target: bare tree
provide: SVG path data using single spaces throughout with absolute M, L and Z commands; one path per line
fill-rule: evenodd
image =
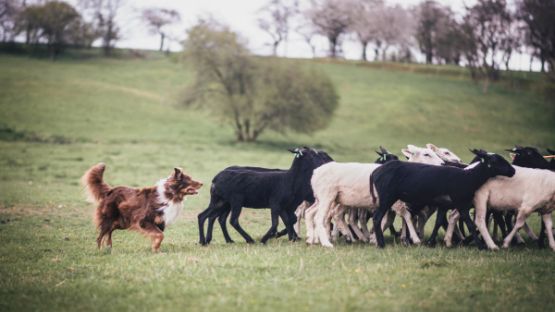
M 375 18 L 377 33 L 375 41 L 376 51 L 376 60 L 378 57 L 378 53 L 381 47 L 382 60 L 387 60 L 387 50 L 392 46 L 397 46 L 400 50 L 404 50 L 411 45 L 411 42 L 415 26 L 415 21 L 413 17 L 409 12 L 399 5 L 394 6 L 384 6 L 378 7 L 379 10 L 375 12 L 376 20 Z
M 258 20 L 259 27 L 269 35 L 272 41 L 271 43 L 273 55 L 277 55 L 277 49 L 282 42 L 287 41 L 290 27 L 291 19 L 298 11 L 298 1 L 296 0 L 289 1 L 285 0 L 269 0 L 271 1 L 258 11 L 263 14 Z
M 352 3 L 352 19 L 351 30 L 356 36 L 361 45 L 362 50 L 361 59 L 367 62 L 367 47 L 372 41 L 377 39 L 379 31 L 377 21 L 377 14 L 382 11 L 383 5 L 383 1 L 379 0 L 359 0 Z
M 312 54 L 312 58 L 316 57 L 316 46 L 314 42 L 314 39 L 316 35 L 316 32 L 313 27 L 309 24 L 304 24 L 297 26 L 295 30 L 303 39 L 306 44 L 310 47 Z
M 351 24 L 351 16 L 352 0 L 315 0 L 311 3 L 311 7 L 305 11 L 305 14 L 312 24 L 317 32 L 327 38 L 329 42 L 329 56 L 336 59 L 338 52 L 338 47 L 340 44 L 340 38 L 348 29 Z
M 518 0 L 518 16 L 527 26 L 526 33 L 526 40 L 528 45 L 534 48 L 541 63 L 541 71 L 545 72 L 545 63 L 548 63 L 550 71 L 555 72 L 555 0 Z
M 503 42 L 511 35 L 509 31 L 512 22 L 510 12 L 508 12 L 505 0 L 479 0 L 478 3 L 469 9 L 465 18 L 467 41 L 474 41 L 474 44 L 469 44 L 465 54 L 469 66 L 472 72 L 473 77 L 479 79 L 485 78 L 484 91 L 487 91 L 487 86 L 490 80 L 497 80 L 499 77 L 499 65 L 496 58 L 502 47 Z
M 124 0 L 80 0 L 79 3 L 84 10 L 91 12 L 92 16 L 96 23 L 96 27 L 101 34 L 102 42 L 102 47 L 106 56 L 111 55 L 115 42 L 120 38 L 119 34 L 120 30 L 116 23 L 116 19 L 118 12 L 124 4 Z
M 181 20 L 180 15 L 176 10 L 160 8 L 148 8 L 143 10 L 142 15 L 143 19 L 145 20 L 149 27 L 151 32 L 160 35 L 161 40 L 160 43 L 159 51 L 163 51 L 164 43 L 165 38 L 168 36 L 165 27 L 168 25 L 175 24 Z

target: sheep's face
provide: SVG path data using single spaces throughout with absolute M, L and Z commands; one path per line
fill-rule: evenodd
M 512 159 L 513 164 L 518 166 L 527 167 L 540 167 L 545 164 L 545 160 L 536 148 L 532 147 L 526 147 L 516 146 L 512 149 L 509 149 L 510 155 Z
M 438 147 L 430 143 L 429 143 L 425 145 L 427 146 L 427 148 L 431 149 L 436 155 L 445 161 L 449 162 L 453 162 L 460 163 L 463 161 L 458 156 L 449 150 L 450 149 Z
M 406 149 L 402 149 L 402 152 L 408 160 L 410 162 L 422 163 L 426 164 L 435 165 L 441 165 L 445 162 L 435 153 L 429 148 L 423 148 L 417 147 L 413 145 L 408 145 Z
M 381 146 L 380 145 L 380 150 L 375 152 L 379 155 L 379 157 L 375 162 L 375 163 L 382 164 L 394 160 L 399 160 L 399 159 L 396 155 L 391 153 Z
M 480 161 L 480 163 L 485 165 L 487 169 L 490 176 L 502 176 L 511 177 L 515 174 L 515 170 L 513 166 L 506 160 L 501 156 L 497 154 L 492 153 L 488 153 L 482 150 L 471 150 L 476 156 L 475 160 Z

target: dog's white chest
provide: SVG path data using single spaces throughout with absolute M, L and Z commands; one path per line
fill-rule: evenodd
M 175 222 L 180 214 L 183 207 L 183 203 L 181 202 L 177 203 L 171 202 L 166 205 L 161 208 L 161 209 L 163 213 L 163 219 L 166 226 L 171 224 Z

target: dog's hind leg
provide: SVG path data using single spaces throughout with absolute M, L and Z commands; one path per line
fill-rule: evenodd
M 140 226 L 140 231 L 151 238 L 151 244 L 152 252 L 156 253 L 159 252 L 160 246 L 164 238 L 164 234 L 163 233 L 155 224 L 149 223 L 142 223 Z
M 103 219 L 99 225 L 99 234 L 97 238 L 97 245 L 100 250 L 101 247 L 105 237 L 110 233 L 111 235 L 112 227 L 111 223 L 108 219 Z M 111 238 L 110 240 L 110 246 L 111 244 Z

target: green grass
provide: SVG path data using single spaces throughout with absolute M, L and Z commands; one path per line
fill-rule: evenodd
M 115 232 L 112 254 L 95 249 L 96 234 L 91 219 L 94 207 L 84 202 L 78 179 L 87 168 L 101 160 L 107 163 L 106 181 L 114 185 L 146 186 L 169 174 L 174 166 L 183 166 L 193 177 L 208 183 L 220 169 L 236 164 L 287 168 L 292 156 L 284 148 L 305 144 L 325 148 L 338 161 L 375 161 L 375 149 L 381 144 L 395 152 L 408 143 L 420 145 L 430 142 L 450 148 L 468 161 L 468 147 L 481 147 L 498 153 L 516 143 L 555 148 L 555 107 L 552 96 L 533 92 L 536 88 L 513 89 L 494 84 L 487 95 L 480 88 L 462 75 L 426 74 L 346 63 L 313 62 L 332 77 L 341 97 L 340 107 L 328 128 L 312 135 L 265 133 L 258 144 L 235 144 L 230 127 L 205 112 L 186 110 L 178 106 L 180 94 L 193 77 L 189 65 L 153 55 L 145 59 L 69 58 L 56 62 L 0 54 L 0 274 L 0 310 L 207 310 L 329 310 L 547 310 L 555 304 L 555 254 L 532 245 L 493 253 L 464 248 L 403 247 L 389 240 L 385 251 L 368 246 L 340 244 L 331 250 L 280 239 L 266 245 L 246 245 L 230 227 L 237 244 L 225 245 L 218 228 L 212 246 L 198 247 L 196 216 L 208 203 L 208 187 L 185 203 L 186 209 L 178 223 L 168 228 L 161 254 L 150 254 L 148 239 L 131 232 Z M 269 211 L 245 210 L 240 218 L 245 229 L 258 239 L 269 226 Z M 530 222 L 538 232 L 538 218 Z

